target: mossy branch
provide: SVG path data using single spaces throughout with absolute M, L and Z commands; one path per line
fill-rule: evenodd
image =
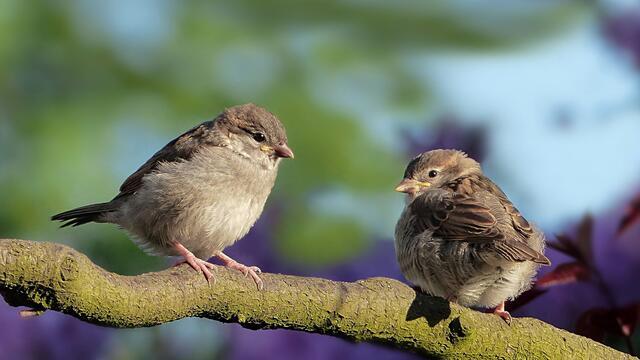
M 91 323 L 118 328 L 149 327 L 187 317 L 200 317 L 225 322 L 234 322 L 251 329 L 270 329 L 283 328 L 330 335 L 356 342 L 372 342 L 415 352 L 428 357 L 474 359 L 478 358 L 603 359 L 632 358 L 627 355 L 585 338 L 556 328 L 540 321 L 528 318 L 514 319 L 510 327 L 496 316 L 482 313 L 449 303 L 444 300 L 416 293 L 413 289 L 397 281 L 384 278 L 374 278 L 350 283 L 275 274 L 262 274 L 266 289 L 258 292 L 252 280 L 225 268 L 218 268 L 215 284 L 209 287 L 203 277 L 186 266 L 135 276 L 123 276 L 108 272 L 94 264 L 84 255 L 64 245 L 20 240 L 0 239 L 0 292 L 10 305 L 62 312 Z

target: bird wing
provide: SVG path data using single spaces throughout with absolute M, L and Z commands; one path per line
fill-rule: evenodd
M 545 264 L 550 262 L 544 255 L 533 249 L 520 239 L 507 237 L 498 225 L 498 221 L 489 208 L 472 196 L 455 193 L 444 190 L 433 190 L 419 196 L 410 204 L 411 210 L 418 218 L 418 225 L 421 231 L 432 229 L 434 237 L 450 241 L 463 241 L 481 243 L 491 243 L 496 252 L 505 259 L 512 261 L 532 261 Z
M 115 197 L 117 199 L 131 195 L 138 191 L 142 185 L 144 176 L 156 170 L 159 164 L 166 162 L 173 162 L 190 159 L 203 144 L 207 144 L 220 147 L 222 143 L 218 137 L 212 135 L 214 121 L 207 121 L 191 129 L 174 139 L 157 152 L 146 162 L 123 182 L 120 188 L 120 193 Z
M 534 230 L 530 223 L 523 217 L 519 211 L 509 200 L 504 192 L 494 183 L 488 178 L 484 177 L 481 183 L 483 188 L 490 193 L 496 196 L 508 215 L 515 230 L 520 234 L 527 238 L 534 234 Z

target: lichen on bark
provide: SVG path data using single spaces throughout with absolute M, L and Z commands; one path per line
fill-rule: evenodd
M 594 341 L 556 328 L 538 320 L 529 318 L 514 319 L 510 327 L 496 316 L 478 312 L 419 293 L 398 281 L 385 278 L 373 278 L 350 283 L 277 274 L 262 274 L 266 289 L 258 291 L 252 281 L 237 272 L 222 268 L 216 269 L 216 283 L 209 286 L 202 276 L 185 266 L 134 276 L 123 276 L 106 271 L 93 263 L 84 255 L 64 245 L 22 240 L 0 239 L 0 293 L 10 305 L 62 312 L 91 323 L 118 328 L 149 327 L 187 317 L 198 317 L 239 324 L 250 329 L 289 329 L 331 335 L 352 341 L 377 343 L 435 358 L 496 359 L 504 358 L 551 359 L 567 358 L 622 359 L 631 357 Z

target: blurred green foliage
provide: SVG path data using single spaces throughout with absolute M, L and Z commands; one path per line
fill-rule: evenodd
M 463 52 L 505 51 L 526 46 L 566 28 L 586 12 L 581 2 L 433 1 L 340 1 L 244 0 L 224 2 L 152 0 L 128 1 L 0 1 L 0 204 L 0 236 L 69 243 L 108 269 L 129 275 L 162 268 L 167 261 L 143 255 L 115 226 L 94 224 L 60 231 L 49 219 L 52 214 L 84 204 L 108 200 L 116 194 L 118 185 L 154 152 L 179 133 L 235 104 L 254 102 L 271 110 L 284 121 L 297 159 L 285 162 L 269 204 L 280 203 L 283 212 L 272 228 L 281 254 L 296 263 L 318 266 L 347 260 L 365 249 L 372 238 L 370 226 L 336 209 L 319 211 L 311 200 L 334 186 L 362 198 L 377 198 L 376 203 L 399 207 L 403 200 L 390 190 L 403 171 L 405 156 L 401 145 L 382 140 L 408 123 L 427 124 L 427 111 L 433 104 L 428 83 L 417 77 L 409 56 L 448 50 Z M 165 326 L 147 332 L 133 331 L 119 340 L 124 349 L 110 349 L 113 358 L 141 358 L 162 353 L 158 332 L 166 331 L 170 338 L 185 331 Z M 194 330 L 189 336 L 193 344 L 203 343 L 207 335 Z
M 158 268 L 163 262 L 144 256 L 127 241 L 124 234 L 107 226 L 88 225 L 80 229 L 58 231 L 47 218 L 57 211 L 113 197 L 120 182 L 159 147 L 179 133 L 237 103 L 254 102 L 269 108 L 285 122 L 297 160 L 284 164 L 273 201 L 287 202 L 287 213 L 278 228 L 282 252 L 298 262 L 326 263 L 346 258 L 364 248 L 366 231 L 346 217 L 316 213 L 307 201 L 310 191 L 335 184 L 360 194 L 387 192 L 402 171 L 403 154 L 400 147 L 390 147 L 380 142 L 368 126 L 367 111 L 382 109 L 403 114 L 418 121 L 429 103 L 429 88 L 414 77 L 405 55 L 447 48 L 468 51 L 486 51 L 521 46 L 567 26 L 582 10 L 572 2 L 521 6 L 465 5 L 461 2 L 377 1 L 264 1 L 206 2 L 150 1 L 133 2 L 64 1 L 0 1 L 0 181 L 1 191 L 0 224 L 1 235 L 66 242 L 80 248 L 108 268 L 128 273 Z

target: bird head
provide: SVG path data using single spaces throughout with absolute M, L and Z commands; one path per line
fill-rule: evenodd
M 221 128 L 225 129 L 230 139 L 230 147 L 238 152 L 258 161 L 264 162 L 271 165 L 276 164 L 282 158 L 294 158 L 294 154 L 288 145 L 286 132 L 284 126 L 277 117 L 265 109 L 253 104 L 245 104 L 226 109 L 217 119 L 217 123 Z
M 474 160 L 468 157 L 464 152 L 457 150 L 447 150 L 439 149 L 422 153 L 411 160 L 407 166 L 403 179 L 394 190 L 405 193 L 412 199 L 430 189 L 443 187 L 452 181 L 460 177 L 473 174 L 481 174 L 481 169 L 479 164 Z

